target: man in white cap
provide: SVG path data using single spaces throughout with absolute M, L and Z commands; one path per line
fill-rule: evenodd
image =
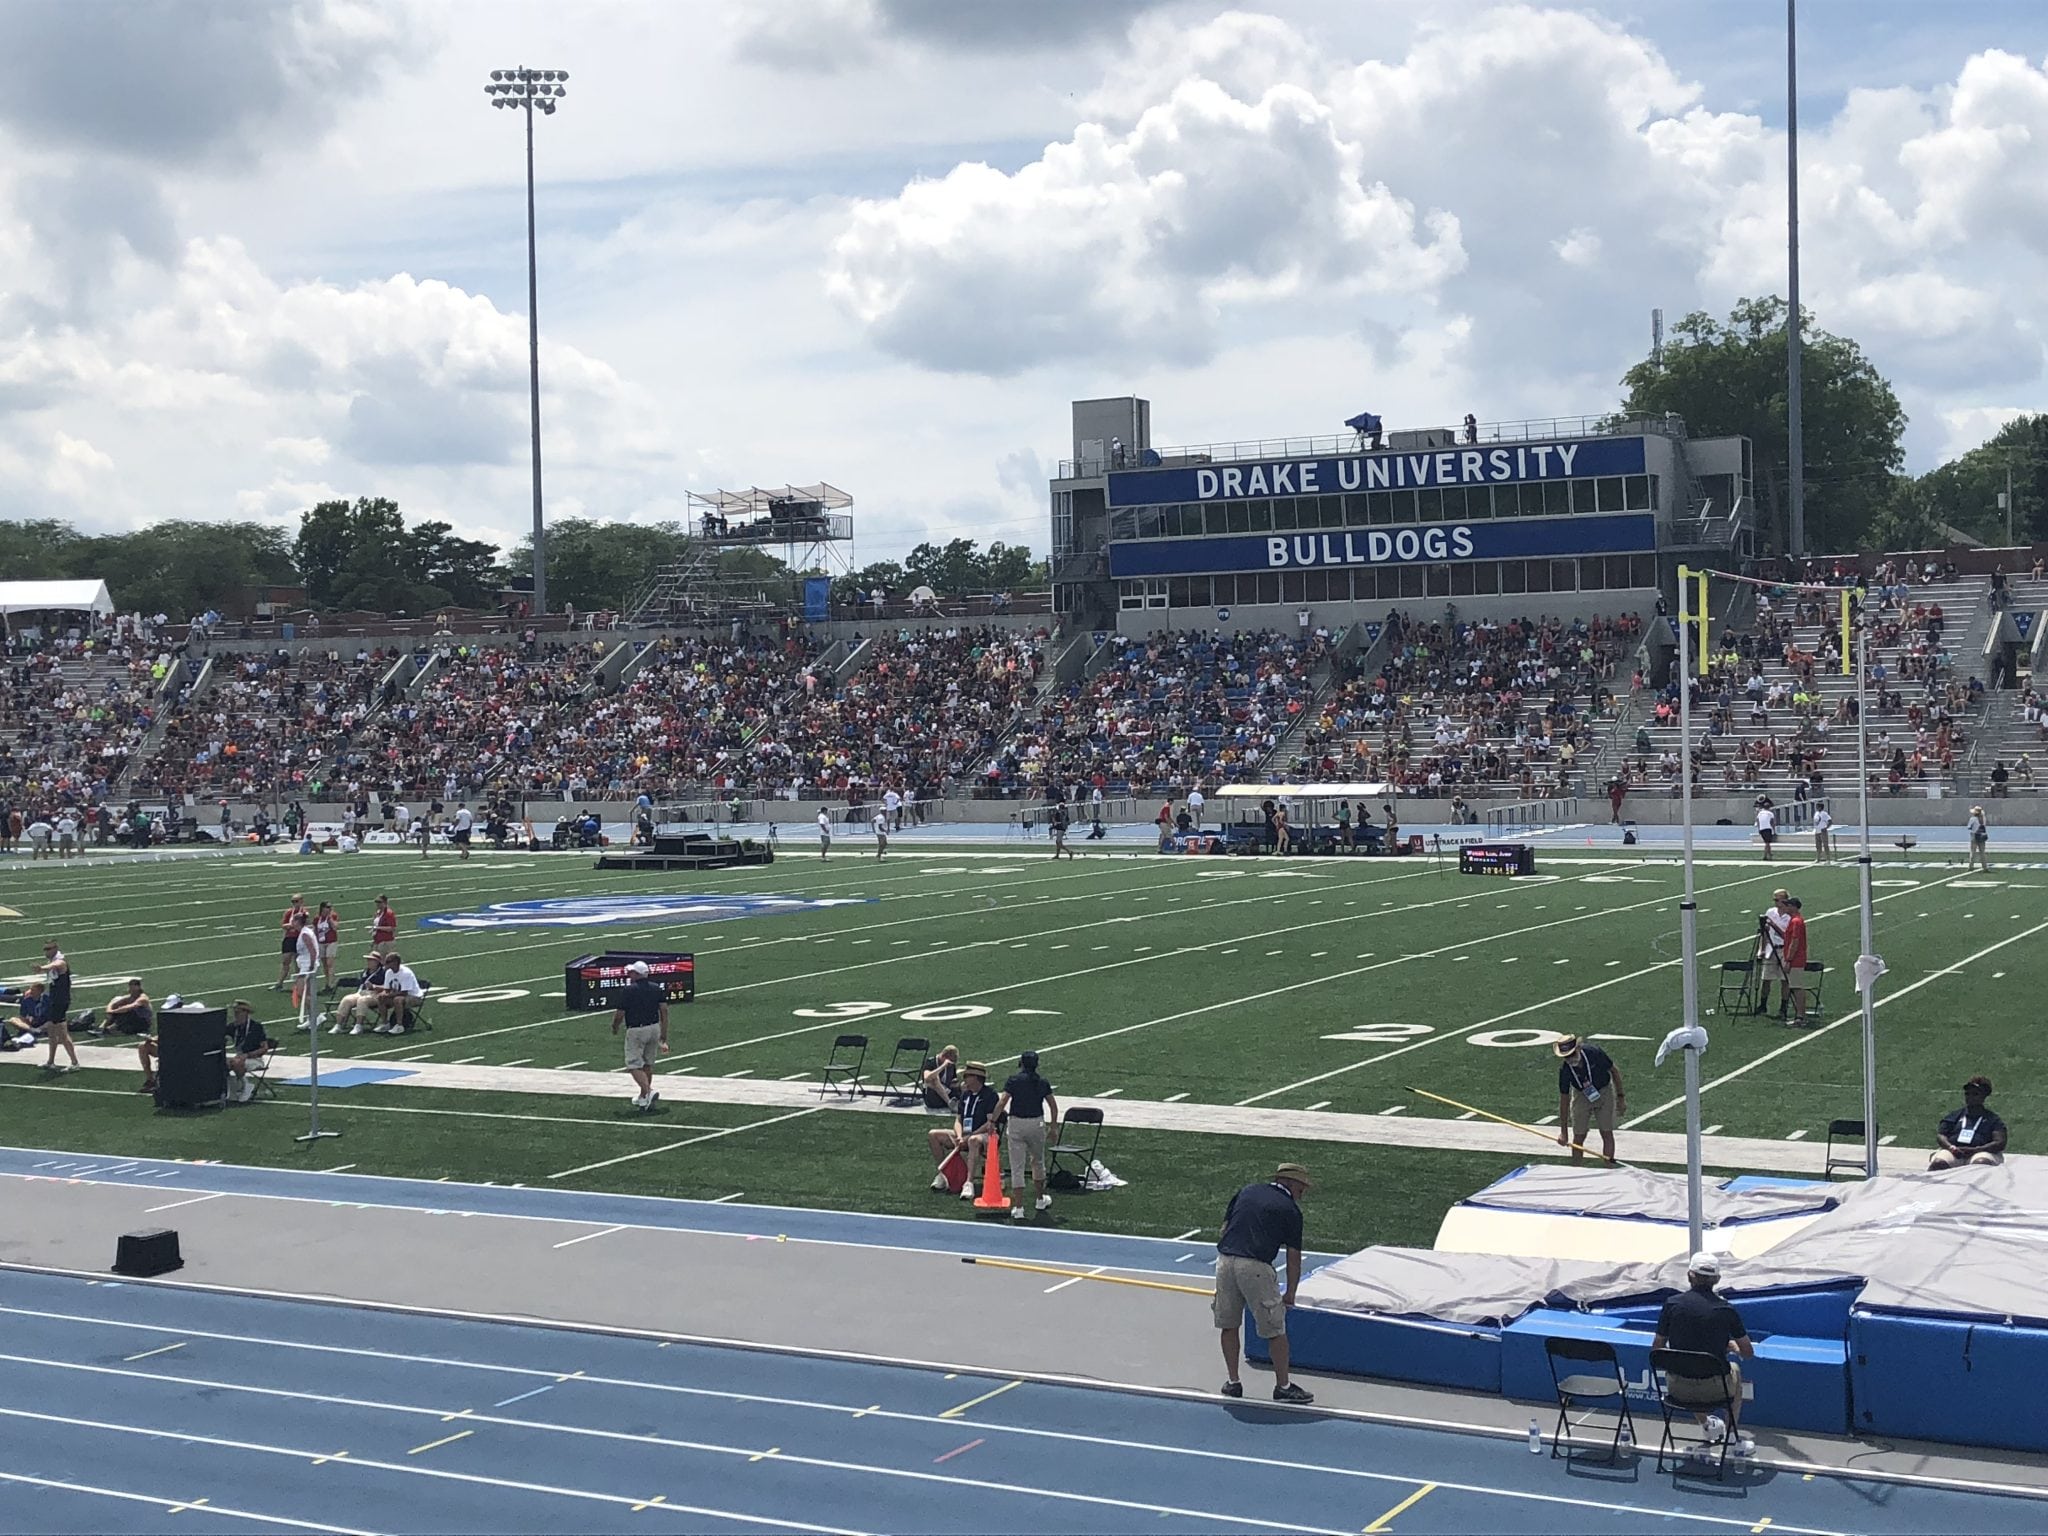
M 669 1052 L 669 1015 L 666 988 L 651 981 L 649 967 L 644 961 L 634 961 L 627 967 L 629 979 L 614 1009 L 611 1028 L 615 1036 L 624 1030 L 625 1064 L 638 1090 L 632 1105 L 642 1111 L 654 1109 L 660 1096 L 652 1087 L 653 1068 L 658 1057 Z
M 1747 1359 L 1755 1350 L 1736 1308 L 1715 1293 L 1722 1269 L 1718 1256 L 1704 1250 L 1693 1255 L 1688 1264 L 1688 1289 L 1664 1303 L 1651 1347 L 1705 1355 L 1726 1363 L 1725 1374 L 1719 1379 L 1686 1377 L 1666 1372 L 1666 1395 L 1673 1404 L 1700 1405 L 1696 1414 L 1710 1443 L 1719 1443 L 1733 1431 L 1742 1400 L 1742 1380 L 1739 1366 L 1728 1358 L 1731 1352 Z M 1729 1416 L 1725 1421 L 1715 1410 L 1725 1405 Z

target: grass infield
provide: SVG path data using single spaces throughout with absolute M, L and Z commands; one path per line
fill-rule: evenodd
M 1053 863 L 1044 851 L 788 856 L 771 867 L 692 876 L 600 875 L 585 856 L 238 858 L 0 870 L 0 901 L 24 914 L 0 927 L 0 975 L 25 975 L 48 935 L 64 946 L 77 978 L 74 1007 L 102 1007 L 126 974 L 141 974 L 152 996 L 246 997 L 287 1036 L 289 999 L 277 991 L 279 915 L 294 891 L 338 905 L 344 967 L 362 955 L 373 896 L 387 891 L 401 914 L 400 946 L 437 992 L 429 1034 L 323 1040 L 326 1066 L 426 1060 L 611 1071 L 620 1058 L 605 1015 L 565 1012 L 561 967 L 581 952 L 614 947 L 695 951 L 699 1000 L 678 1009 L 665 1074 L 813 1078 L 836 1033 L 867 1033 L 874 1077 L 900 1036 L 923 1036 L 997 1068 L 1033 1046 L 1059 1091 L 1110 1100 L 1102 1158 L 1130 1187 L 1058 1205 L 1062 1222 L 1168 1236 L 1213 1225 L 1230 1190 L 1284 1156 L 1316 1167 L 1316 1245 L 1430 1241 L 1442 1209 L 1520 1160 L 1469 1154 L 1117 1130 L 1114 1098 L 1455 1118 L 1413 1086 L 1532 1122 L 1556 1112 L 1553 1038 L 1565 1030 L 1600 1037 L 1626 1074 L 1629 1123 L 1681 1130 L 1679 1068 L 1652 1069 L 1655 1044 L 1679 1019 L 1678 869 L 1667 862 L 1603 846 L 1539 845 L 1537 880 L 1461 877 L 1427 860 L 1172 859 L 1101 854 Z M 51 1083 L 21 1055 L 0 1058 L 0 1108 L 12 1142 L 99 1153 L 175 1155 L 386 1173 L 936 1214 L 919 1118 L 812 1114 L 667 1101 L 663 1115 L 636 1119 L 615 1099 L 371 1086 L 322 1094 L 347 1141 L 299 1149 L 299 1116 L 276 1104 L 196 1119 L 157 1115 L 124 1075 L 92 1071 Z M 2018 1076 L 2027 1026 L 2048 983 L 2048 871 L 1994 870 L 1988 877 L 1933 860 L 1879 866 L 1876 947 L 1891 967 L 1879 990 L 1880 1128 L 1906 1145 L 1927 1144 L 1966 1074 L 1987 1071 L 2019 1151 L 2048 1108 L 2048 1085 Z M 1857 936 L 1855 868 L 1748 856 L 1699 862 L 1702 1007 L 1717 1009 L 1716 964 L 1743 955 L 1775 885 L 1803 897 L 1815 958 L 1829 965 L 1823 1030 L 1710 1012 L 1704 1123 L 1733 1135 L 1820 1140 L 1829 1119 L 1860 1114 L 1860 1043 L 1849 971 Z M 510 902 L 589 896 L 735 896 L 842 902 L 583 927 L 418 928 L 420 918 Z M 682 1144 L 564 1182 L 550 1175 L 666 1141 Z

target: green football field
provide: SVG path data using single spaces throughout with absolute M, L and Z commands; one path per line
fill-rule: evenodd
M 1061 1220 L 1170 1235 L 1211 1224 L 1230 1189 L 1282 1154 L 1313 1163 L 1324 1180 L 1325 1244 L 1429 1240 L 1443 1207 L 1516 1162 L 1493 1154 L 1116 1130 L 1115 1099 L 1458 1119 L 1416 1088 L 1532 1123 L 1556 1113 L 1554 1039 L 1566 1030 L 1604 1040 L 1629 1083 L 1626 1127 L 1682 1130 L 1679 1066 L 1651 1067 L 1655 1044 L 1680 1016 L 1676 866 L 1568 846 L 1541 849 L 1538 879 L 1464 878 L 1429 861 L 1216 859 L 919 849 L 876 861 L 851 852 L 702 875 L 598 874 L 587 855 L 364 855 L 316 860 L 266 855 L 9 870 L 0 886 L 0 975 L 25 976 L 47 935 L 63 945 L 77 977 L 74 1007 L 102 1007 L 126 974 L 141 974 L 152 997 L 248 998 L 289 1044 L 289 1003 L 276 980 L 278 917 L 294 891 L 337 904 L 346 966 L 363 953 L 373 896 L 392 896 L 406 958 L 435 989 L 431 1031 L 403 1038 L 322 1036 L 323 1072 L 418 1062 L 588 1071 L 612 1096 L 388 1085 L 334 1089 L 322 1104 L 345 1140 L 302 1149 L 303 1089 L 224 1116 L 157 1115 L 128 1072 L 45 1076 L 39 1051 L 0 1057 L 0 1107 L 11 1143 L 102 1153 L 179 1155 L 441 1177 L 936 1214 L 918 1119 L 693 1102 L 672 1087 L 658 1115 L 634 1115 L 606 1015 L 564 1011 L 563 963 L 605 947 L 691 950 L 698 958 L 697 1002 L 678 1009 L 664 1077 L 814 1081 L 837 1033 L 866 1033 L 874 1078 L 900 1036 L 922 1036 L 1003 1068 L 1030 1046 L 1061 1093 L 1109 1100 L 1102 1159 L 1130 1184 L 1110 1197 L 1061 1203 Z M 1888 1136 L 1923 1146 L 1968 1072 L 1988 1071 L 2019 1150 L 2048 1102 L 2048 1088 L 2016 1072 L 2048 975 L 2042 956 L 2047 871 L 1978 874 L 1934 860 L 1878 869 L 1880 1125 Z M 1700 860 L 1702 1007 L 1716 1006 L 1715 964 L 1744 955 L 1774 885 L 1803 897 L 1815 958 L 1832 966 L 1823 1028 L 1792 1032 L 1771 1020 L 1710 1014 L 1704 1124 L 1732 1135 L 1819 1141 L 1829 1119 L 1861 1113 L 1860 1046 L 1849 974 L 1857 933 L 1855 868 L 1746 856 Z M 423 918 L 567 897 L 781 897 L 790 905 L 548 928 L 516 909 L 459 929 L 418 926 Z M 81 1052 L 132 1062 L 131 1049 L 91 1042 Z

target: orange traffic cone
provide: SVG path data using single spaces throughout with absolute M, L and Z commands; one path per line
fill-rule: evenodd
M 982 1193 L 972 1204 L 977 1211 L 998 1212 L 1009 1209 L 1010 1203 L 1002 1182 L 999 1136 L 991 1135 L 985 1153 L 985 1167 Z

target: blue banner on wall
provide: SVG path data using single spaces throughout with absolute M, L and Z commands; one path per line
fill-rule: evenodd
M 1642 437 L 1614 437 L 1561 442 L 1537 442 L 1410 452 L 1387 452 L 1323 458 L 1272 460 L 1109 473 L 1106 499 L 1110 508 L 1223 500 L 1510 483 L 1645 473 L 1645 446 Z
M 1651 513 L 1513 520 L 1194 539 L 1113 542 L 1109 547 L 1110 575 L 1116 578 L 1400 564 L 1433 564 L 1504 558 L 1650 552 L 1655 549 L 1655 517 Z
M 804 578 L 804 615 L 807 621 L 818 622 L 825 621 L 829 617 L 830 578 L 826 576 L 809 576 Z

